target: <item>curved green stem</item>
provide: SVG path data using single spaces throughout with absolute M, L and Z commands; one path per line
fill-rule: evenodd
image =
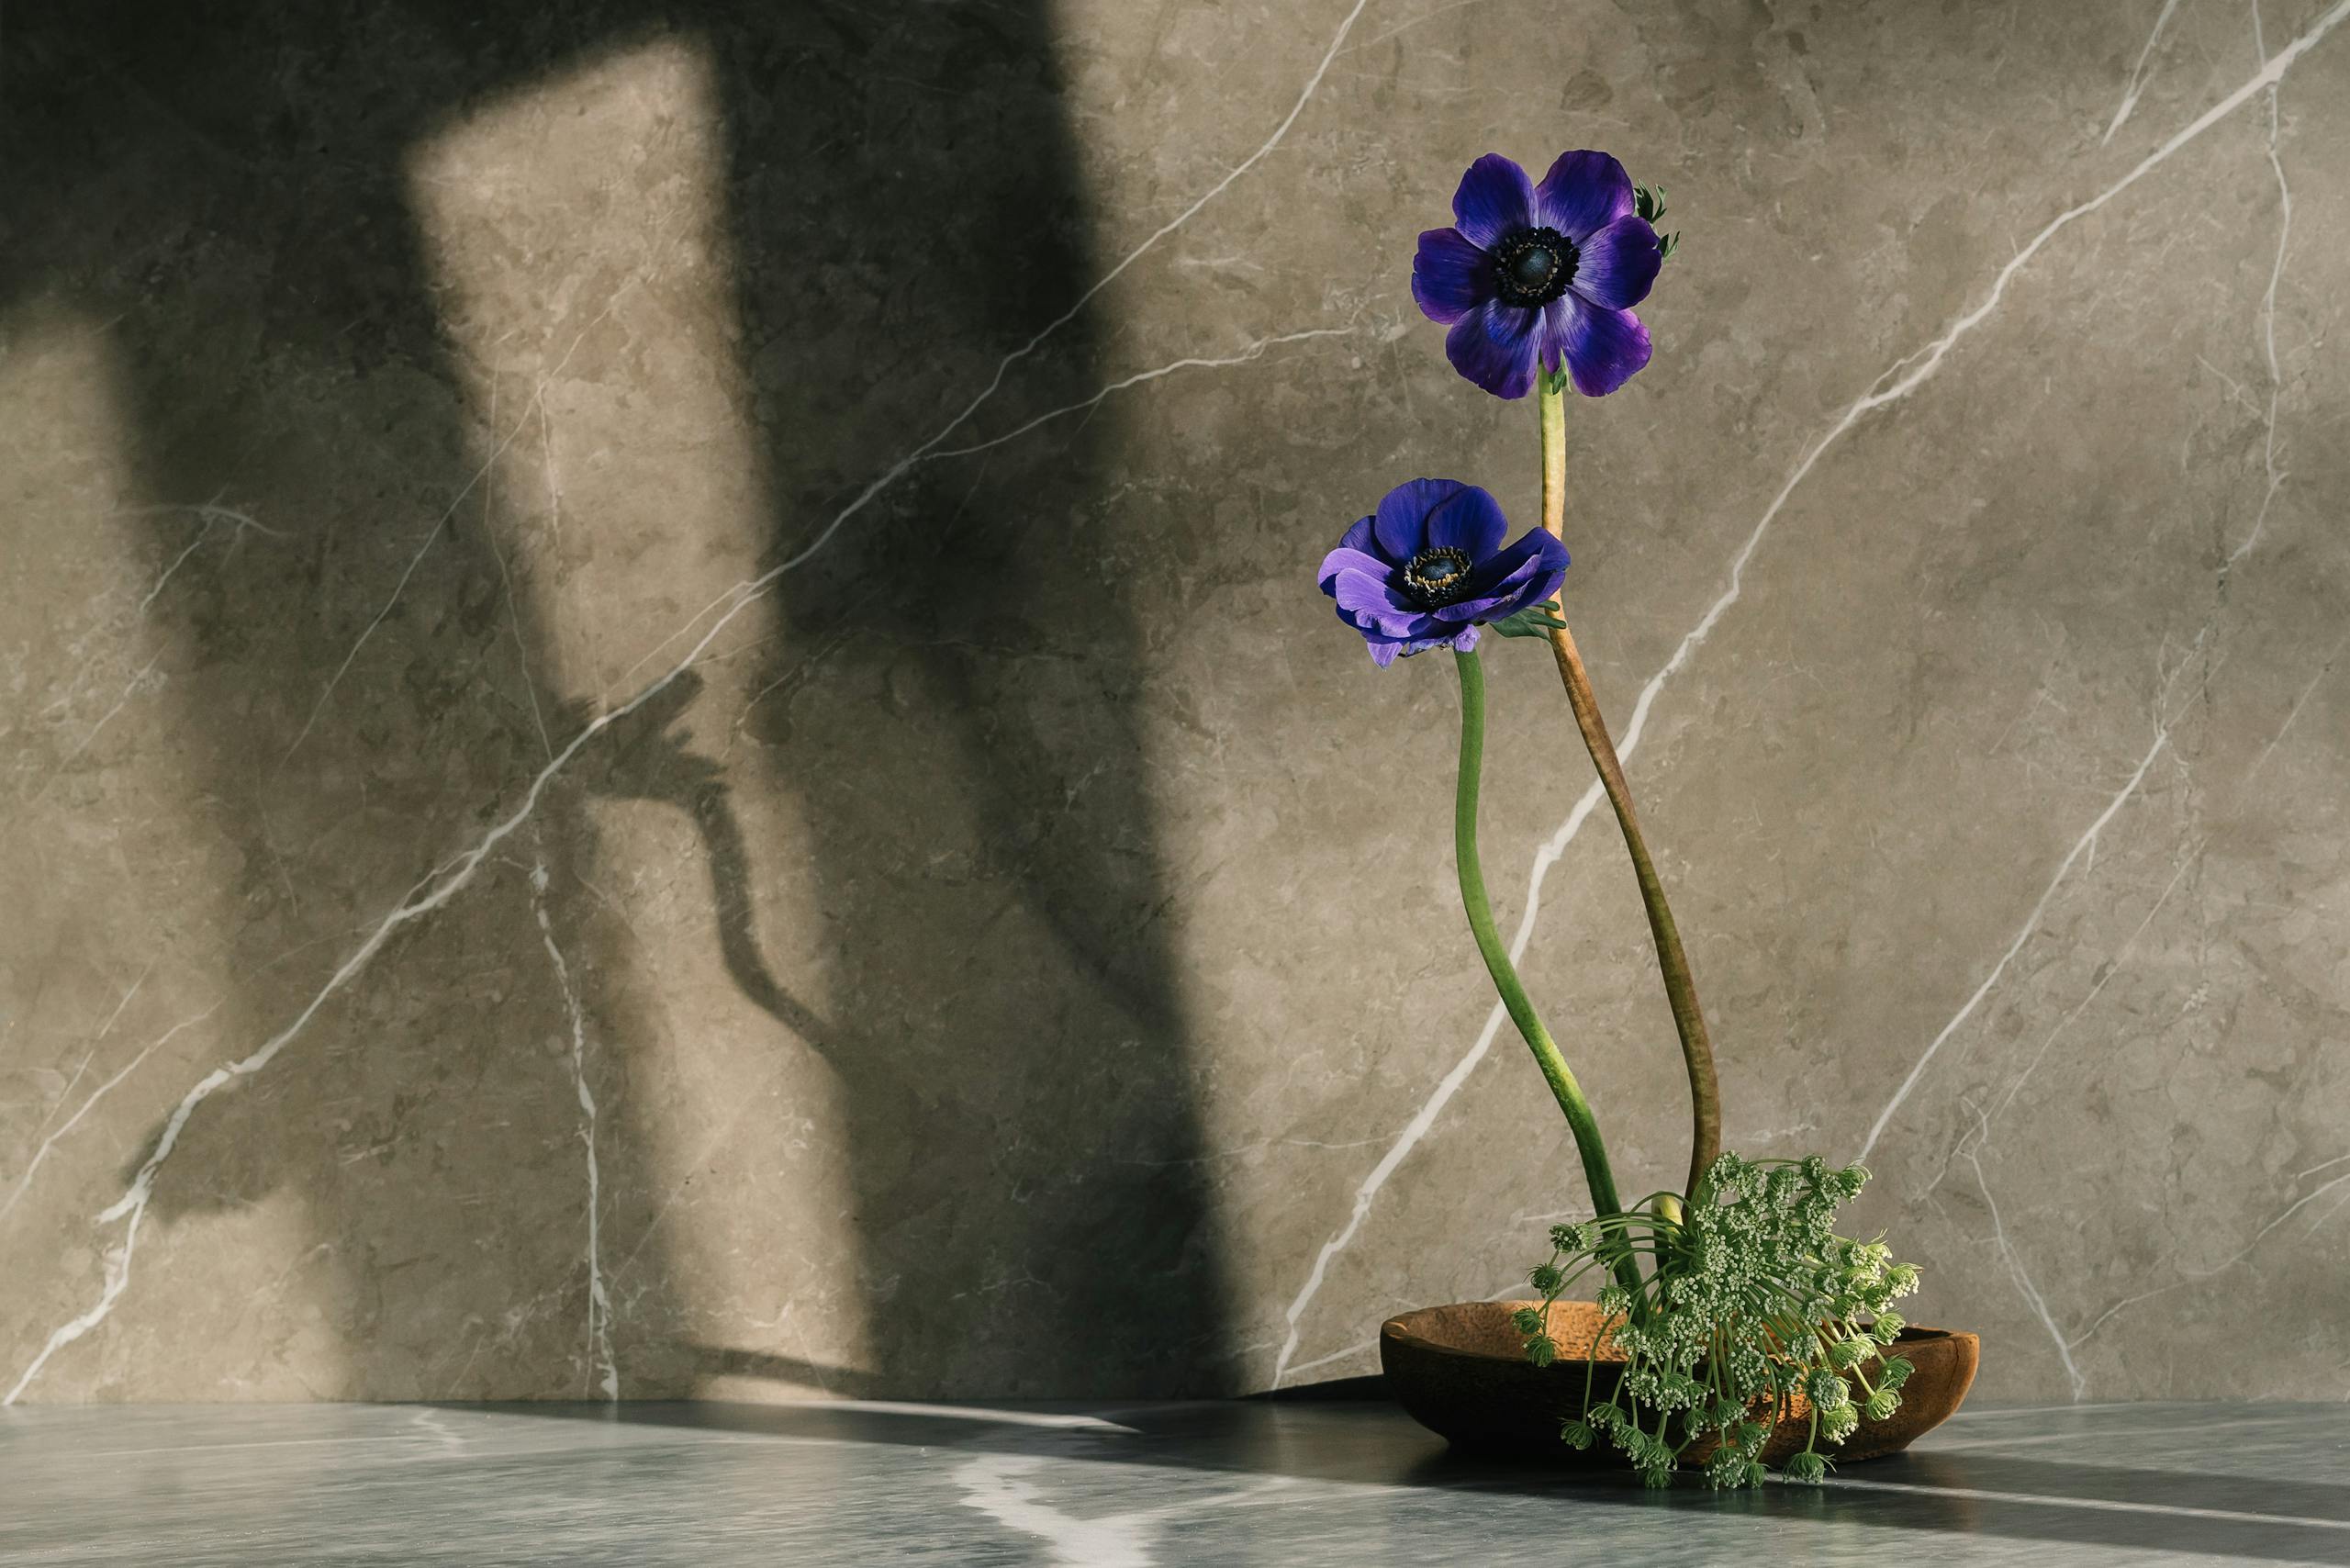
M 1472 651 L 1455 654 L 1462 694 L 1462 720 L 1455 825 L 1457 870 L 1463 903 L 1474 938 L 1504 1005 L 1532 1052 L 1568 1123 L 1578 1149 L 1596 1213 L 1604 1218 L 1619 1213 L 1621 1207 L 1604 1143 L 1591 1109 L 1565 1059 L 1534 1009 L 1498 933 L 1483 880 L 1477 837 L 1485 709 L 1484 681 L 1479 655 Z
M 1635 812 L 1628 786 L 1572 636 L 1564 626 L 1562 594 L 1550 604 L 1561 623 L 1550 633 L 1554 655 L 1578 726 L 1617 818 L 1633 864 L 1685 1063 L 1692 1098 L 1693 1138 L 1686 1193 L 1695 1200 L 1704 1176 L 1720 1150 L 1720 1118 L 1718 1079 L 1710 1042 L 1685 953 Z M 1565 429 L 1563 383 L 1544 375 L 1538 388 L 1542 451 L 1542 523 L 1555 536 L 1562 534 L 1565 497 Z

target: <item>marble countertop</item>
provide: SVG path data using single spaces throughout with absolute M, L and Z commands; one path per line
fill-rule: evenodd
M 691 1405 L 76 1406 L 0 1411 L 0 1556 L 11 1563 L 670 1563 L 867 1562 L 1125 1565 L 1214 1563 L 1691 1562 L 2350 1562 L 2350 1409 L 2341 1406 L 2127 1405 L 1969 1409 L 1906 1456 L 1852 1467 L 1819 1490 L 1775 1484 L 1755 1494 L 1713 1494 L 1698 1484 L 1651 1494 L 1621 1478 L 1457 1456 L 1382 1401 L 1323 1399 L 1128 1406 Z

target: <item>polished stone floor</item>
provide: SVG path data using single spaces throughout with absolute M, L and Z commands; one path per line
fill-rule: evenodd
M 1383 1402 L 1329 1400 L 1048 1408 L 905 1405 L 537 1406 L 89 1406 L 0 1410 L 0 1561 L 11 1564 L 607 1563 L 1274 1564 L 1438 1563 L 2350 1563 L 2350 1407 L 2325 1406 L 2120 1406 L 1967 1410 L 1907 1456 L 1852 1467 L 1822 1489 L 1774 1485 L 1758 1494 L 1646 1493 L 1615 1476 L 1455 1456 Z

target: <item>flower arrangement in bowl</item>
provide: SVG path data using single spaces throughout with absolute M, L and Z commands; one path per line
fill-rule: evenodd
M 1479 486 L 1422 477 L 1395 486 L 1322 560 L 1319 585 L 1381 667 L 1442 647 L 1453 655 L 1463 713 L 1454 826 L 1459 884 L 1470 930 L 1495 989 L 1564 1115 L 1579 1154 L 1595 1215 L 1550 1231 L 1550 1257 L 1529 1273 L 1535 1300 L 1438 1307 L 1389 1321 L 1381 1337 L 1389 1385 L 1422 1423 L 1459 1441 L 1516 1441 L 1530 1431 L 1554 1432 L 1567 1452 L 1617 1450 L 1653 1486 L 1695 1465 L 1717 1486 L 1758 1485 L 1773 1467 L 1793 1481 L 1819 1481 L 1831 1461 L 1892 1451 L 1954 1411 L 1975 1372 L 1975 1337 L 1907 1327 L 1893 1304 L 1918 1288 L 1918 1272 L 1882 1243 L 1838 1235 L 1834 1216 L 1867 1180 L 1858 1165 L 1746 1159 L 1720 1149 L 1720 1107 L 1712 1048 L 1689 965 L 1590 679 L 1564 617 L 1565 389 L 1603 398 L 1650 363 L 1651 340 L 1636 314 L 1678 241 L 1657 232 L 1663 192 L 1638 185 L 1606 152 L 1573 150 L 1560 156 L 1538 185 L 1511 159 L 1490 153 L 1469 166 L 1454 197 L 1455 223 L 1420 235 L 1411 288 L 1424 314 L 1447 328 L 1446 356 L 1466 380 L 1505 400 L 1536 396 L 1542 457 L 1542 522 L 1513 541 L 1502 506 Z M 1545 639 L 1633 863 L 1687 1072 L 1693 1112 L 1692 1153 L 1684 1187 L 1622 1202 L 1595 1112 L 1509 959 L 1487 898 L 1476 842 L 1487 694 L 1478 644 L 1488 628 L 1503 637 Z M 1595 1291 L 1593 1305 L 1561 1299 L 1580 1283 Z

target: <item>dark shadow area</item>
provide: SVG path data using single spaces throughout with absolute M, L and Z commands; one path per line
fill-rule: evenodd
M 908 473 L 741 622 L 773 650 L 746 711 L 687 677 L 582 751 L 463 895 L 397 935 L 267 1068 L 201 1105 L 158 1177 L 148 1224 L 292 1199 L 317 1245 L 276 1288 L 315 1295 L 347 1372 L 323 1396 L 558 1395 L 594 1383 L 579 1225 L 556 1223 L 582 1177 L 569 1043 L 578 1017 L 599 1117 L 604 1248 L 625 1387 L 675 1394 L 718 1372 L 880 1393 L 1172 1394 L 1218 1383 L 1225 1320 L 1136 709 L 1147 653 L 1136 602 L 1101 565 L 1109 499 L 1081 420 L 1022 443 Z M 129 459 L 157 566 L 187 549 L 216 499 L 271 531 L 189 561 L 151 614 L 172 646 L 162 714 L 215 858 L 233 868 L 218 918 L 233 963 L 212 1058 L 243 1058 L 295 1021 L 380 917 L 517 804 L 591 711 L 553 688 L 560 554 L 517 537 L 481 464 L 528 416 L 526 381 L 496 410 L 479 407 L 408 182 L 414 149 L 456 118 L 624 48 L 667 38 L 702 52 L 717 81 L 741 362 L 780 564 L 821 536 L 854 495 L 946 422 L 1099 275 L 1043 0 L 950 0 L 912 8 L 616 0 L 545 9 L 431 0 L 185 7 L 114 1 L 12 17 L 0 62 L 0 316 L 38 308 L 103 331 L 117 366 Z M 746 1047 L 821 1053 L 841 1085 L 869 1371 L 845 1375 L 759 1345 L 711 1345 L 669 1250 L 647 1103 L 666 1092 L 656 974 L 641 972 L 597 828 L 598 801 L 673 810 L 693 823 L 726 975 L 778 1027 Z M 951 445 L 972 445 L 1089 391 L 1093 329 L 1082 312 L 1062 322 Z M 762 902 L 788 878 L 825 920 L 818 1001 L 793 996 L 762 946 Z M 584 344 L 569 375 L 624 381 L 628 359 L 592 330 L 626 283 L 614 266 L 548 303 L 547 340 Z M 781 867 L 744 824 L 750 792 L 791 799 L 815 835 L 812 864 Z
M 1644 1511 L 1657 1519 L 1642 1546 L 1666 1549 L 1673 1518 L 1721 1516 L 2131 1551 L 2195 1553 L 2244 1561 L 2350 1562 L 2350 1485 L 2043 1459 L 1924 1451 L 1852 1464 L 1820 1487 L 1774 1484 L 1757 1490 L 1714 1491 L 1690 1473 L 1666 1491 L 1648 1491 L 1628 1469 L 1533 1453 L 1520 1460 L 1456 1451 L 1393 1407 L 1345 1397 L 1328 1402 L 1250 1400 L 1138 1406 L 1058 1406 L 1011 1407 L 1011 1415 L 1094 1416 L 1116 1425 L 1036 1432 L 1011 1423 L 990 1427 L 983 1410 L 963 1416 L 830 1406 L 646 1405 L 629 1406 L 622 1420 L 689 1428 L 912 1448 L 1041 1453 L 1056 1460 L 1547 1499 L 1561 1504 L 1561 1518 L 1588 1507 Z M 517 1413 L 602 1420 L 610 1412 L 579 1406 L 531 1406 Z
M 821 1022 L 785 1003 L 776 1014 L 822 1051 L 844 1088 L 865 1265 L 889 1305 L 874 1323 L 892 1384 L 934 1392 L 1189 1392 L 1225 1385 L 1223 1292 L 1209 1227 L 1192 1083 L 1163 914 L 1170 898 L 1156 842 L 1137 711 L 1147 660 L 1138 589 L 1110 564 L 1127 547 L 1100 476 L 1091 420 L 1073 419 L 1020 442 L 916 471 L 778 586 L 783 623 L 806 636 L 779 645 L 744 721 L 780 787 L 822 823 L 810 869 L 830 929 Z M 769 422 L 778 561 L 808 550 L 863 475 L 909 433 L 938 431 L 1016 351 L 1069 310 L 1099 274 L 1041 5 L 965 4 L 872 27 L 834 16 L 860 57 L 942 87 L 856 118 L 862 144 L 822 157 L 808 143 L 845 130 L 772 92 L 780 59 L 725 50 L 744 333 L 763 386 L 812 377 L 794 416 Z M 1079 316 L 1011 369 L 1016 397 L 987 408 L 947 445 L 967 448 L 1095 391 L 1091 316 Z M 809 274 L 841 265 L 884 300 L 881 333 L 854 325 L 837 359 L 810 356 L 809 324 L 826 313 Z

